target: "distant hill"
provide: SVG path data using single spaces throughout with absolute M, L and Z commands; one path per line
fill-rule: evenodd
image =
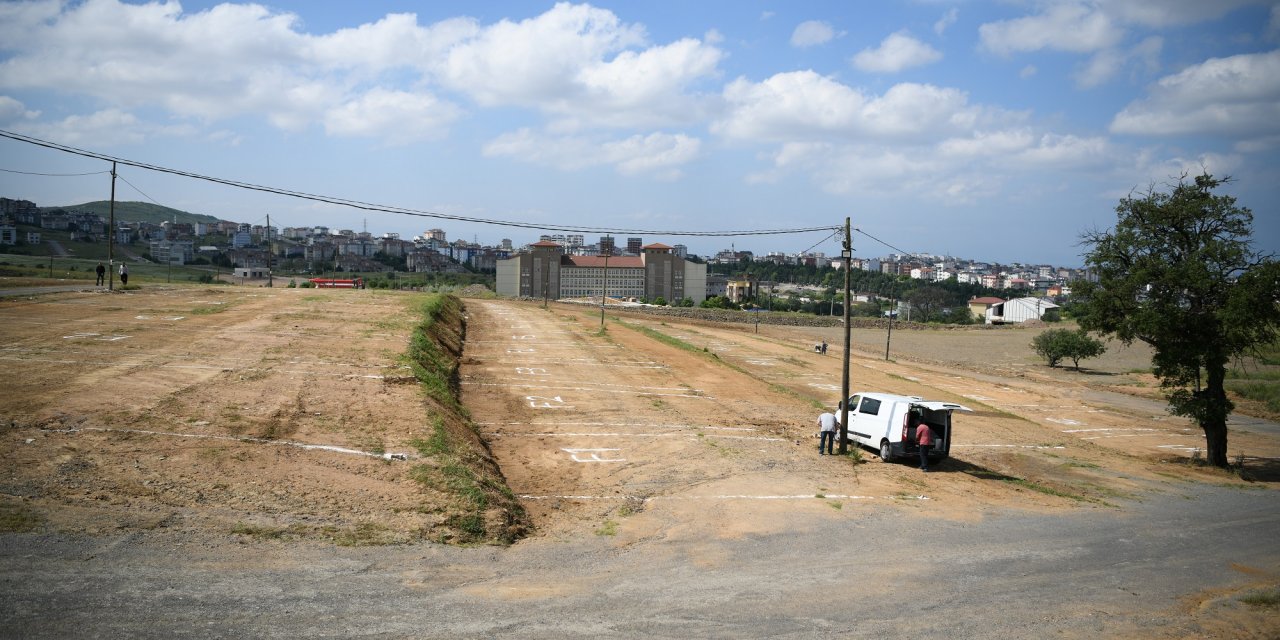
M 176 221 L 182 223 L 205 222 L 216 222 L 218 218 L 204 214 L 195 214 L 151 203 L 132 201 L 116 201 L 115 206 L 115 217 L 117 221 L 142 222 L 157 224 L 167 221 Z M 59 209 L 71 211 L 86 211 L 99 214 L 104 220 L 108 218 L 110 211 L 110 201 L 96 201 L 82 204 L 53 207 L 40 207 L 41 212 Z

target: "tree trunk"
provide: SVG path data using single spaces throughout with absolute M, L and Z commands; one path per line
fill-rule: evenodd
M 1206 461 L 1213 466 L 1224 468 L 1228 467 L 1227 448 L 1228 435 L 1226 423 L 1232 406 L 1226 396 L 1224 383 L 1226 375 L 1225 360 L 1209 362 L 1206 367 L 1207 383 L 1203 391 L 1205 406 L 1200 425 L 1206 436 L 1207 453 Z

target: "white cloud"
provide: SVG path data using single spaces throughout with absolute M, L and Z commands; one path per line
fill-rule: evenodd
M 399 144 L 440 137 L 447 131 L 448 126 L 461 116 L 462 111 L 454 105 L 438 100 L 435 96 L 383 89 L 375 89 L 330 110 L 324 116 L 325 130 L 330 134 L 348 136 L 364 136 L 385 138 Z
M 15 127 L 20 132 L 36 137 L 70 145 L 85 145 L 91 143 L 95 146 L 122 144 L 137 144 L 152 136 L 162 135 L 173 136 L 187 136 L 193 133 L 191 126 L 175 125 L 160 127 L 143 122 L 130 113 L 115 109 L 107 109 L 84 115 L 74 115 L 55 122 L 37 122 L 28 120 Z
M 952 7 L 934 24 L 933 29 L 935 33 L 940 36 L 952 25 L 957 21 L 958 15 L 958 8 Z
M 647 135 L 636 135 L 623 140 L 603 144 L 604 154 L 610 163 L 615 165 L 620 173 L 627 175 L 650 173 L 666 179 L 673 179 L 679 177 L 678 168 L 698 157 L 701 144 L 700 140 L 683 135 L 655 133 Z
M 1017 122 L 1023 115 L 968 104 L 967 95 L 961 90 L 914 83 L 899 83 L 880 96 L 871 96 L 812 71 L 779 73 L 759 83 L 740 78 L 726 86 L 724 94 L 725 110 L 721 118 L 711 123 L 711 132 L 729 139 L 756 142 L 790 142 L 824 140 L 833 138 L 849 140 L 871 138 L 911 141 L 969 131 L 989 121 Z
M 1035 145 L 1024 150 L 1010 159 L 1019 166 L 1049 167 L 1054 168 L 1101 166 L 1112 151 L 1110 143 L 1103 137 L 1083 137 L 1046 133 L 1041 136 Z
M 803 48 L 824 44 L 835 37 L 835 31 L 829 24 L 819 21 L 806 21 L 798 25 L 794 30 L 791 36 L 790 43 L 792 47 Z
M 1119 43 L 1123 35 L 1123 29 L 1117 26 L 1106 13 L 1082 4 L 1072 3 L 1052 4 L 1043 14 L 983 24 L 978 28 L 982 47 L 991 52 L 1002 55 L 1047 49 L 1080 53 L 1088 53 L 1112 47 Z
M 1116 49 L 1107 49 L 1094 54 L 1084 66 L 1076 71 L 1073 76 L 1078 87 L 1085 88 L 1091 88 L 1102 84 L 1111 79 L 1121 68 L 1124 63 L 1124 58 Z
M 482 25 L 470 18 L 453 18 L 422 26 L 413 14 L 391 14 L 373 22 L 324 34 L 306 34 L 298 17 L 256 4 L 221 4 L 197 13 L 185 13 L 178 3 L 127 4 L 116 0 L 91 0 L 81 3 L 0 3 L 0 34 L 22 35 L 5 41 L 11 56 L 0 62 L 0 90 L 43 89 L 79 94 L 121 111 L 160 106 L 174 117 L 204 124 L 249 114 L 291 132 L 318 125 L 334 135 L 377 135 L 400 141 L 406 137 L 392 130 L 390 120 L 410 114 L 421 116 L 409 123 L 409 138 L 434 136 L 460 113 L 439 97 L 452 90 L 484 106 L 534 108 L 555 117 L 560 128 L 684 125 L 706 115 L 708 96 L 698 93 L 697 83 L 718 77 L 722 52 L 712 44 L 691 39 L 655 46 L 647 44 L 643 26 L 624 24 L 609 10 L 561 3 L 530 19 Z
M 1034 76 L 1039 72 L 1036 66 L 1029 64 L 1022 68 L 1019 72 L 1019 78 L 1026 79 Z
M 544 14 L 518 22 L 503 20 L 482 29 L 474 37 L 452 47 L 437 71 L 443 83 L 453 89 L 467 94 L 485 106 L 513 105 L 534 106 L 556 102 L 566 96 L 573 97 L 581 92 L 576 81 L 583 66 L 601 62 L 607 55 L 645 44 L 645 34 L 643 28 L 623 25 L 613 13 L 585 5 L 558 4 Z
M 701 79 L 716 76 L 722 52 L 693 39 L 684 39 L 668 45 L 651 47 L 640 52 L 626 51 L 619 54 L 612 60 L 587 66 L 580 71 L 575 79 L 578 91 L 544 106 L 548 111 L 567 115 L 578 121 L 611 126 L 660 125 L 677 122 L 688 122 L 702 115 L 701 99 L 684 91 L 685 87 Z
M 1257 138 L 1280 133 L 1280 49 L 1266 53 L 1250 54 L 1211 59 L 1160 79 L 1149 91 L 1148 97 L 1131 103 L 1115 116 L 1110 127 L 1112 133 L 1146 135 L 1208 134 L 1242 139 Z
M 941 59 L 943 54 L 927 44 L 914 38 L 904 31 L 901 31 L 887 36 L 876 49 L 865 49 L 854 56 L 851 61 L 854 66 L 862 71 L 878 73 L 895 73 L 907 68 L 933 63 Z
M 680 176 L 680 167 L 695 159 L 700 152 L 701 142 L 697 139 L 681 134 L 656 133 L 647 135 L 637 135 L 618 140 L 600 140 L 579 136 L 547 136 L 526 128 L 497 137 L 484 147 L 484 154 L 491 157 L 507 156 L 528 163 L 554 167 L 563 170 L 578 170 L 601 165 L 614 167 L 619 173 L 626 175 L 644 174 L 660 179 L 673 179 Z
M 1150 36 L 1128 50 L 1113 48 L 1096 52 L 1085 65 L 1077 69 L 1073 76 L 1079 88 L 1092 88 L 1108 82 L 1126 67 L 1133 67 L 1148 73 L 1155 72 L 1159 67 L 1159 57 L 1163 47 L 1163 39 L 1158 36 Z
M 28 110 L 22 102 L 11 97 L 7 96 L 0 96 L 0 122 L 9 122 L 21 120 L 30 120 L 39 117 L 40 113 L 39 111 Z

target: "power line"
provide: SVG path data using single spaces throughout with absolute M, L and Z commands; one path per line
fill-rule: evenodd
M 165 206 L 160 203 L 137 187 L 130 182 L 120 174 L 117 171 L 117 177 L 123 181 L 140 194 L 145 197 L 153 203 L 160 206 Z
M 123 165 L 245 189 L 365 210 L 436 219 L 539 230 L 584 233 L 719 237 L 793 234 L 832 230 L 837 227 L 828 226 L 784 229 L 698 231 L 621 229 L 560 225 L 544 225 L 513 221 L 496 220 L 463 216 L 376 204 L 343 198 L 313 194 L 216 177 L 120 158 L 56 143 L 0 129 L 0 136 L 18 141 L 89 158 L 118 163 Z
M 72 177 L 96 175 L 109 174 L 109 171 L 101 171 L 82 173 L 46 173 L 22 171 L 0 168 L 0 172 L 28 175 L 55 177 Z
M 892 249 L 901 253 L 916 258 L 920 257 L 916 254 L 899 248 L 864 231 L 859 228 L 854 228 L 853 230 Z

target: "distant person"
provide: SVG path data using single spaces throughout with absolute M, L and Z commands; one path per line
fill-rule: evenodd
M 99 262 L 96 268 L 96 273 L 97 277 L 96 284 L 98 286 L 104 285 L 106 269 L 103 263 Z
M 821 342 L 820 350 L 820 354 L 825 355 L 827 353 L 828 345 L 825 339 Z
M 120 265 L 119 274 L 121 281 L 122 286 L 127 285 L 128 277 L 128 273 L 127 266 L 124 262 Z
M 934 435 L 928 424 L 919 420 L 916 430 L 915 438 L 918 444 L 920 459 L 920 469 L 924 472 L 928 472 L 928 455 L 934 444 Z
M 823 456 L 825 447 L 825 453 L 829 455 L 833 454 L 833 447 L 836 431 L 837 419 L 833 413 L 829 412 L 823 412 L 818 418 L 820 442 L 819 447 L 819 454 Z

